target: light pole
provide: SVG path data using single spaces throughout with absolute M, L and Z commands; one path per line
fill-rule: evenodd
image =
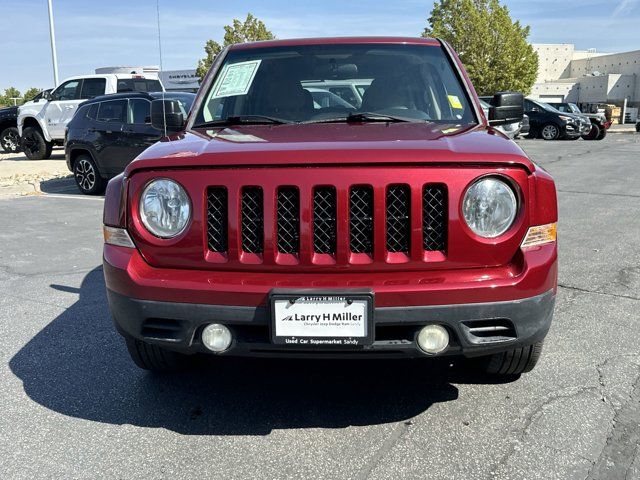
M 52 58 L 54 79 L 54 89 L 58 84 L 58 74 L 57 57 L 56 50 L 55 35 L 53 15 L 52 0 L 48 0 L 49 25 L 50 31 L 50 37 Z

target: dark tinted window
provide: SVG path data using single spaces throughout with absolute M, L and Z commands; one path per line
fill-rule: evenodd
M 91 78 L 89 79 L 84 79 L 83 81 L 81 94 L 80 98 L 85 99 L 90 99 L 105 93 L 106 85 L 106 79 L 102 78 Z
M 118 92 L 153 92 L 162 91 L 162 87 L 159 80 L 147 79 L 138 79 L 135 78 L 131 79 L 119 79 L 117 89 Z
M 99 103 L 93 103 L 95 104 L 91 104 L 87 112 L 87 117 L 95 120 L 97 118 L 97 114 L 99 105 Z
M 127 123 L 134 124 L 142 124 L 150 122 L 150 101 L 143 99 L 130 99 L 129 104 L 127 118 Z
M 51 97 L 53 101 L 60 100 L 73 100 L 78 98 L 78 88 L 80 84 L 80 80 L 72 80 L 62 84 L 53 92 Z
M 127 100 L 119 100 L 107 101 L 100 103 L 97 119 L 98 121 L 109 122 L 124 122 L 125 114 L 127 106 Z

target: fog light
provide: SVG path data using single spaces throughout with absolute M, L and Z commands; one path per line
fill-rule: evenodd
M 202 335 L 202 342 L 208 349 L 214 352 L 222 352 L 228 349 L 232 341 L 232 335 L 230 331 L 226 326 L 219 324 L 211 324 L 204 328 Z
M 440 325 L 427 325 L 421 329 L 418 335 L 417 342 L 420 348 L 427 353 L 432 354 L 436 354 L 445 350 L 449 343 L 449 335 L 447 330 Z

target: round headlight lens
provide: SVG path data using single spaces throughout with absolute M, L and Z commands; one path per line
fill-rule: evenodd
M 191 213 L 191 204 L 187 193 L 177 182 L 167 179 L 158 179 L 149 183 L 142 193 L 139 207 L 141 220 L 148 231 L 159 238 L 172 238 L 183 232 L 189 221 Z
M 468 188 L 463 200 L 463 214 L 467 224 L 475 234 L 485 238 L 495 238 L 506 232 L 514 222 L 517 212 L 517 201 L 513 189 L 504 182 L 496 178 L 489 177 L 478 181 Z

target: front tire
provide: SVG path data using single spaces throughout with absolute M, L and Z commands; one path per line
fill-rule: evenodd
M 97 195 L 103 193 L 106 186 L 106 182 L 101 176 L 99 171 L 94 161 L 90 155 L 84 154 L 78 156 L 73 165 L 73 169 L 74 179 L 79 189 L 83 194 L 90 195 Z
M 20 151 L 20 139 L 17 127 L 8 127 L 0 132 L 0 147 L 7 153 L 15 153 Z
M 592 123 L 592 127 L 588 134 L 582 135 L 583 140 L 597 140 L 599 136 L 601 131 L 598 125 Z
M 531 371 L 536 365 L 542 352 L 543 342 L 538 342 L 532 345 L 517 348 L 489 356 L 485 368 L 486 372 L 493 375 L 517 375 Z
M 604 139 L 605 138 L 607 134 L 607 130 L 603 128 L 602 128 L 597 138 L 595 139 L 599 141 Z
M 28 159 L 33 160 L 41 160 L 50 158 L 52 152 L 53 144 L 46 141 L 42 133 L 38 128 L 32 127 L 26 127 L 23 132 L 23 135 L 21 139 L 21 147 Z
M 557 140 L 560 135 L 560 130 L 558 126 L 552 123 L 548 123 L 543 126 L 541 130 L 541 135 L 543 139 L 548 141 Z
M 138 340 L 132 337 L 126 336 L 125 340 L 128 351 L 132 360 L 139 368 L 159 373 L 167 373 L 174 372 L 186 369 L 189 365 L 190 358 L 186 355 L 164 349 L 156 345 Z

